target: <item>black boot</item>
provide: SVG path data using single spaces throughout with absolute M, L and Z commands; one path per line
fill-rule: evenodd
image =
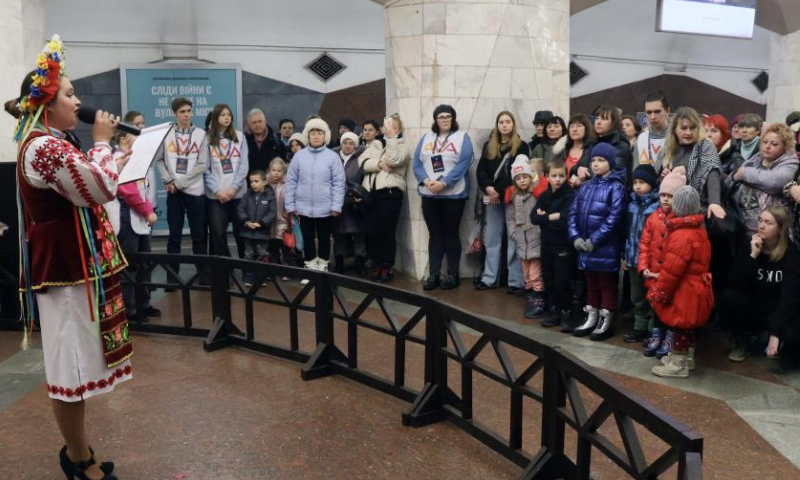
M 574 331 L 575 325 L 573 318 L 572 310 L 567 309 L 561 310 L 559 316 L 560 322 L 561 332 L 566 333 L 571 333 Z
M 525 318 L 533 318 L 545 313 L 546 309 L 546 300 L 543 292 L 532 291 L 527 297 L 528 301 L 528 305 L 524 313 Z
M 560 311 L 556 308 L 551 308 L 547 313 L 543 320 L 540 323 L 542 327 L 548 328 L 559 325 L 561 316 L 560 315 Z
M 431 274 L 426 281 L 423 286 L 423 290 L 429 291 L 438 288 L 440 285 L 440 279 L 439 275 L 435 275 Z
M 460 280 L 458 272 L 448 272 L 445 278 L 441 284 L 441 289 L 446 290 L 453 289 L 460 286 Z

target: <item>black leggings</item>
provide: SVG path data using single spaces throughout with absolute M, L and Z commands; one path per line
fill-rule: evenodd
M 374 202 L 371 210 L 368 231 L 368 246 L 370 259 L 377 266 L 389 268 L 394 266 L 397 246 L 396 237 L 397 226 L 402 207 L 403 191 L 397 188 L 391 188 L 373 191 L 373 198 Z
M 438 199 L 423 197 L 422 202 L 423 216 L 429 231 L 429 252 L 430 274 L 436 276 L 440 275 L 444 256 L 447 255 L 448 273 L 458 274 L 462 249 L 459 232 L 461 219 L 466 201 L 466 199 Z
M 299 216 L 300 220 L 300 228 L 303 236 L 305 261 L 309 261 L 318 257 L 324 260 L 330 259 L 331 243 L 331 236 L 333 224 L 333 217 L 326 217 L 314 218 L 303 216 Z M 318 243 L 318 248 L 315 242 L 315 238 Z

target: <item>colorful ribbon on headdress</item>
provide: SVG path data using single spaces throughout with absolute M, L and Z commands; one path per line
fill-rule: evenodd
M 34 71 L 29 93 L 20 99 L 19 109 L 22 113 L 19 120 L 13 137 L 15 142 L 21 142 L 36 124 L 44 106 L 56 97 L 60 87 L 60 77 L 65 74 L 65 52 L 60 36 L 56 34 L 51 39 L 44 47 L 37 57 L 37 67 Z

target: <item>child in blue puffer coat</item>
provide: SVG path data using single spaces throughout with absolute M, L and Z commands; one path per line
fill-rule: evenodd
M 608 339 L 613 333 L 611 328 L 613 314 L 616 309 L 617 285 L 622 247 L 624 243 L 624 223 L 626 208 L 626 172 L 624 167 L 615 164 L 616 149 L 608 143 L 599 143 L 591 150 L 591 169 L 594 176 L 591 180 L 581 185 L 570 210 L 569 221 L 569 236 L 578 254 L 578 268 L 585 272 L 587 287 L 587 304 L 584 310 L 586 314 L 584 323 L 572 333 L 576 336 L 590 336 L 591 340 L 598 341 Z
M 624 339 L 625 343 L 632 343 L 641 342 L 649 338 L 653 323 L 653 311 L 646 297 L 647 291 L 644 285 L 644 278 L 642 274 L 638 273 L 639 245 L 647 218 L 659 207 L 658 175 L 652 165 L 642 163 L 633 172 L 633 190 L 630 194 L 630 201 L 627 208 L 626 231 L 627 236 L 623 256 L 623 268 L 629 271 L 630 293 L 630 299 L 634 307 L 635 322 L 633 330 L 625 334 Z

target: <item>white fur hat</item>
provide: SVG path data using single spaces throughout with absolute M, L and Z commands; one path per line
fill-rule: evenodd
M 291 141 L 296 140 L 300 142 L 305 147 L 308 143 L 307 139 L 304 134 L 304 133 L 299 132 L 295 132 L 290 136 L 289 143 L 291 143 Z
M 329 144 L 331 140 L 331 133 L 330 129 L 328 125 L 325 121 L 320 118 L 312 118 L 306 122 L 304 127 L 303 134 L 307 140 L 309 137 L 309 133 L 313 130 L 322 130 L 325 134 L 325 145 Z
M 355 133 L 351 132 L 346 132 L 340 136 L 340 145 L 344 140 L 348 139 L 352 141 L 355 145 L 357 148 L 359 144 L 359 138 Z

